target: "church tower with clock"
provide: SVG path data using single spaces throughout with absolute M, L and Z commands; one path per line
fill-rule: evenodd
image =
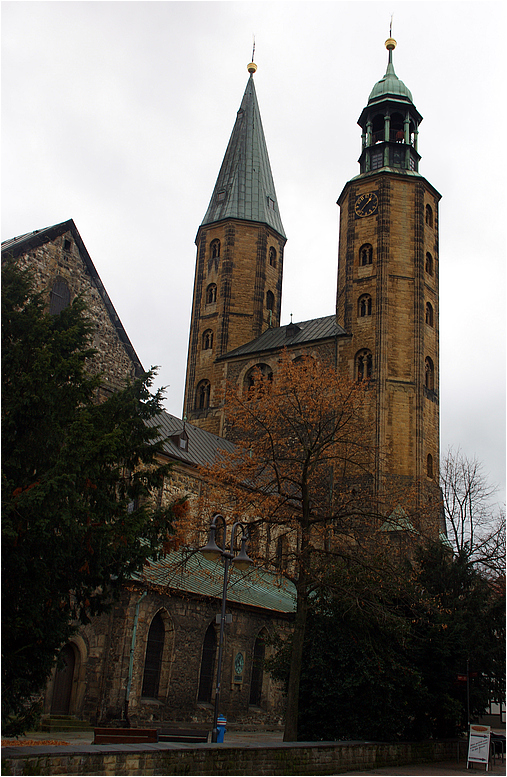
M 419 172 L 418 129 L 422 119 L 413 102 L 411 92 L 394 72 L 393 53 L 396 42 L 390 37 L 386 42 L 388 65 L 384 77 L 376 83 L 358 120 L 362 133 L 362 151 L 359 159 L 360 173 L 346 184 L 338 200 L 340 208 L 340 229 L 336 319 L 350 337 L 340 343 L 339 370 L 360 380 L 370 378 L 372 429 L 379 455 L 376 474 L 379 486 L 388 479 L 426 484 L 431 492 L 436 489 L 439 458 L 439 378 L 438 213 L 439 193 Z
M 295 359 L 307 356 L 333 364 L 340 374 L 368 384 L 368 408 L 372 447 L 377 453 L 374 477 L 376 494 L 393 484 L 416 494 L 416 505 L 422 506 L 425 496 L 438 503 L 439 425 L 439 315 L 438 192 L 419 172 L 418 132 L 422 118 L 414 104 L 411 93 L 395 72 L 392 58 L 396 43 L 391 37 L 386 42 L 388 58 L 386 74 L 375 85 L 357 122 L 363 132 L 359 174 L 346 183 L 338 200 L 340 215 L 336 311 L 321 318 L 280 325 L 283 257 L 285 242 L 253 81 L 254 63 L 249 64 L 249 80 L 207 213 L 197 233 L 197 256 L 184 411 L 187 420 L 220 436 L 226 435 L 224 396 L 226 381 L 245 387 L 257 368 L 267 375 L 275 373 L 283 350 Z M 438 533 L 438 516 L 430 533 Z

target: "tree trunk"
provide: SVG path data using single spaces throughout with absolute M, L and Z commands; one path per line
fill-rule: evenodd
M 302 664 L 303 647 L 308 607 L 306 572 L 301 571 L 296 587 L 297 595 L 297 605 L 292 647 L 287 697 L 285 727 L 283 741 L 297 741 L 298 710 L 300 677 Z

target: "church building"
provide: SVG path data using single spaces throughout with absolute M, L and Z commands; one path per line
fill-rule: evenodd
M 250 76 L 208 209 L 196 235 L 197 252 L 184 407 L 184 415 L 189 421 L 217 435 L 227 436 L 224 396 L 227 382 L 247 387 L 254 370 L 273 374 L 284 348 L 294 359 L 305 354 L 332 364 L 340 374 L 369 382 L 371 442 L 378 453 L 374 478 L 379 489 L 390 480 L 416 486 L 419 493 L 438 503 L 439 421 L 439 316 L 438 191 L 420 174 L 419 127 L 422 120 L 408 88 L 395 74 L 393 62 L 394 38 L 387 39 L 388 61 L 385 75 L 374 85 L 358 121 L 362 133 L 358 175 L 346 183 L 338 199 L 340 214 L 336 313 L 308 321 L 280 326 L 280 318 L 285 238 L 254 86 L 255 63 L 248 65 Z M 431 533 L 438 534 L 440 523 L 436 510 Z
M 333 366 L 340 375 L 368 383 L 369 417 L 373 445 L 384 453 L 377 458 L 375 480 L 378 489 L 391 479 L 415 486 L 417 493 L 438 495 L 439 403 L 438 191 L 420 174 L 419 129 L 422 119 L 405 84 L 396 75 L 393 62 L 394 39 L 387 39 L 388 69 L 372 90 L 358 120 L 362 132 L 358 175 L 346 183 L 338 199 L 340 214 L 336 310 L 320 318 L 280 325 L 285 238 L 254 83 L 255 63 L 248 65 L 249 77 L 211 199 L 196 236 L 197 253 L 189 343 L 183 420 L 163 412 L 158 420 L 165 438 L 165 457 L 174 466 L 159 499 L 187 498 L 198 523 L 199 465 L 212 463 L 218 451 L 229 446 L 224 400 L 227 383 L 248 388 L 255 370 L 273 375 L 284 351 L 293 360 L 307 355 Z M 55 670 L 46 690 L 45 713 L 79 716 L 95 724 L 129 718 L 134 723 L 165 721 L 210 722 L 214 697 L 221 576 L 200 553 L 184 549 L 149 567 L 125 589 L 113 609 L 79 630 L 62 651 L 63 668 Z M 290 633 L 295 601 L 293 588 L 275 575 L 260 569 L 249 578 L 233 571 L 228 597 L 228 613 L 234 616 L 225 641 L 222 710 L 230 723 L 276 725 L 282 722 L 284 702 L 281 689 L 262 668 L 272 636 Z M 105 396 L 144 370 L 72 220 L 6 241 L 1 253 L 32 269 L 38 289 L 47 291 L 49 311 L 56 315 L 78 294 L 84 294 L 95 326 L 96 369 L 103 374 Z M 425 528 L 436 537 L 441 527 L 437 512 Z

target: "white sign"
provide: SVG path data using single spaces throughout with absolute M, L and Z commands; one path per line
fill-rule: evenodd
M 470 724 L 468 756 L 468 762 L 486 764 L 486 770 L 489 761 L 490 743 L 490 727 L 473 724 Z

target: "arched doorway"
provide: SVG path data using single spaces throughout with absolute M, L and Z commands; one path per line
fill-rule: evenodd
M 59 657 L 59 663 L 63 662 L 63 666 L 57 668 L 54 681 L 51 708 L 51 714 L 60 715 L 67 715 L 70 711 L 71 697 L 75 666 L 75 653 L 71 645 L 67 644 L 62 650 Z

